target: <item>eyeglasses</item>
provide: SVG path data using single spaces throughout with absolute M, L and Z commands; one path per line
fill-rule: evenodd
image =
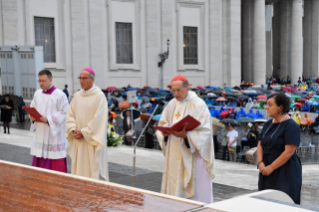
M 82 77 L 78 77 L 79 80 L 85 80 L 90 79 L 92 78 Z
M 41 83 L 46 83 L 48 81 L 46 80 L 39 80 L 36 82 Z

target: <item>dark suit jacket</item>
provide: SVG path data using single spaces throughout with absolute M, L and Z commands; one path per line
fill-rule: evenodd
M 127 117 L 124 117 L 123 122 L 123 129 L 126 134 L 129 130 L 129 128 L 127 122 Z M 134 122 L 133 120 L 133 124 L 134 126 Z

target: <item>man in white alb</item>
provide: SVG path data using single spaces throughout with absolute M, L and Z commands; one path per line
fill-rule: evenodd
M 197 96 L 194 92 L 188 90 L 188 81 L 185 77 L 178 75 L 172 79 L 171 85 L 175 98 L 168 103 L 163 112 L 158 126 L 170 126 L 179 121 L 188 115 L 192 116 L 202 124 L 191 131 L 185 132 L 185 127 L 181 132 L 171 131 L 168 134 L 157 131 L 156 134 L 164 154 L 165 158 L 165 167 L 163 175 L 161 192 L 167 194 L 184 198 L 188 198 L 207 203 L 213 203 L 213 191 L 212 180 L 214 177 L 214 148 L 212 134 L 212 121 L 209 110 L 204 101 Z

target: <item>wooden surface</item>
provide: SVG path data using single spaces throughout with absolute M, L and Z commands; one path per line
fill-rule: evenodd
M 122 188 L 119 186 L 82 179 L 77 178 L 70 175 L 58 174 L 12 164 L 0 161 L 0 211 L 135 211 L 186 211 L 201 207 L 195 204 L 188 203 L 160 196 L 154 195 L 150 192 L 138 190 Z M 212 209 L 204 209 L 205 212 L 212 212 L 217 211 Z

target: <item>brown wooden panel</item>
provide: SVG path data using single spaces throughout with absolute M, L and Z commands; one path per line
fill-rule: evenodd
M 73 210 L 80 211 L 163 211 L 183 211 L 200 207 L 197 205 L 178 201 L 162 197 L 118 187 L 80 179 L 65 175 L 57 174 L 39 170 L 4 163 L 0 161 L 0 210 L 7 211 L 69 211 Z

